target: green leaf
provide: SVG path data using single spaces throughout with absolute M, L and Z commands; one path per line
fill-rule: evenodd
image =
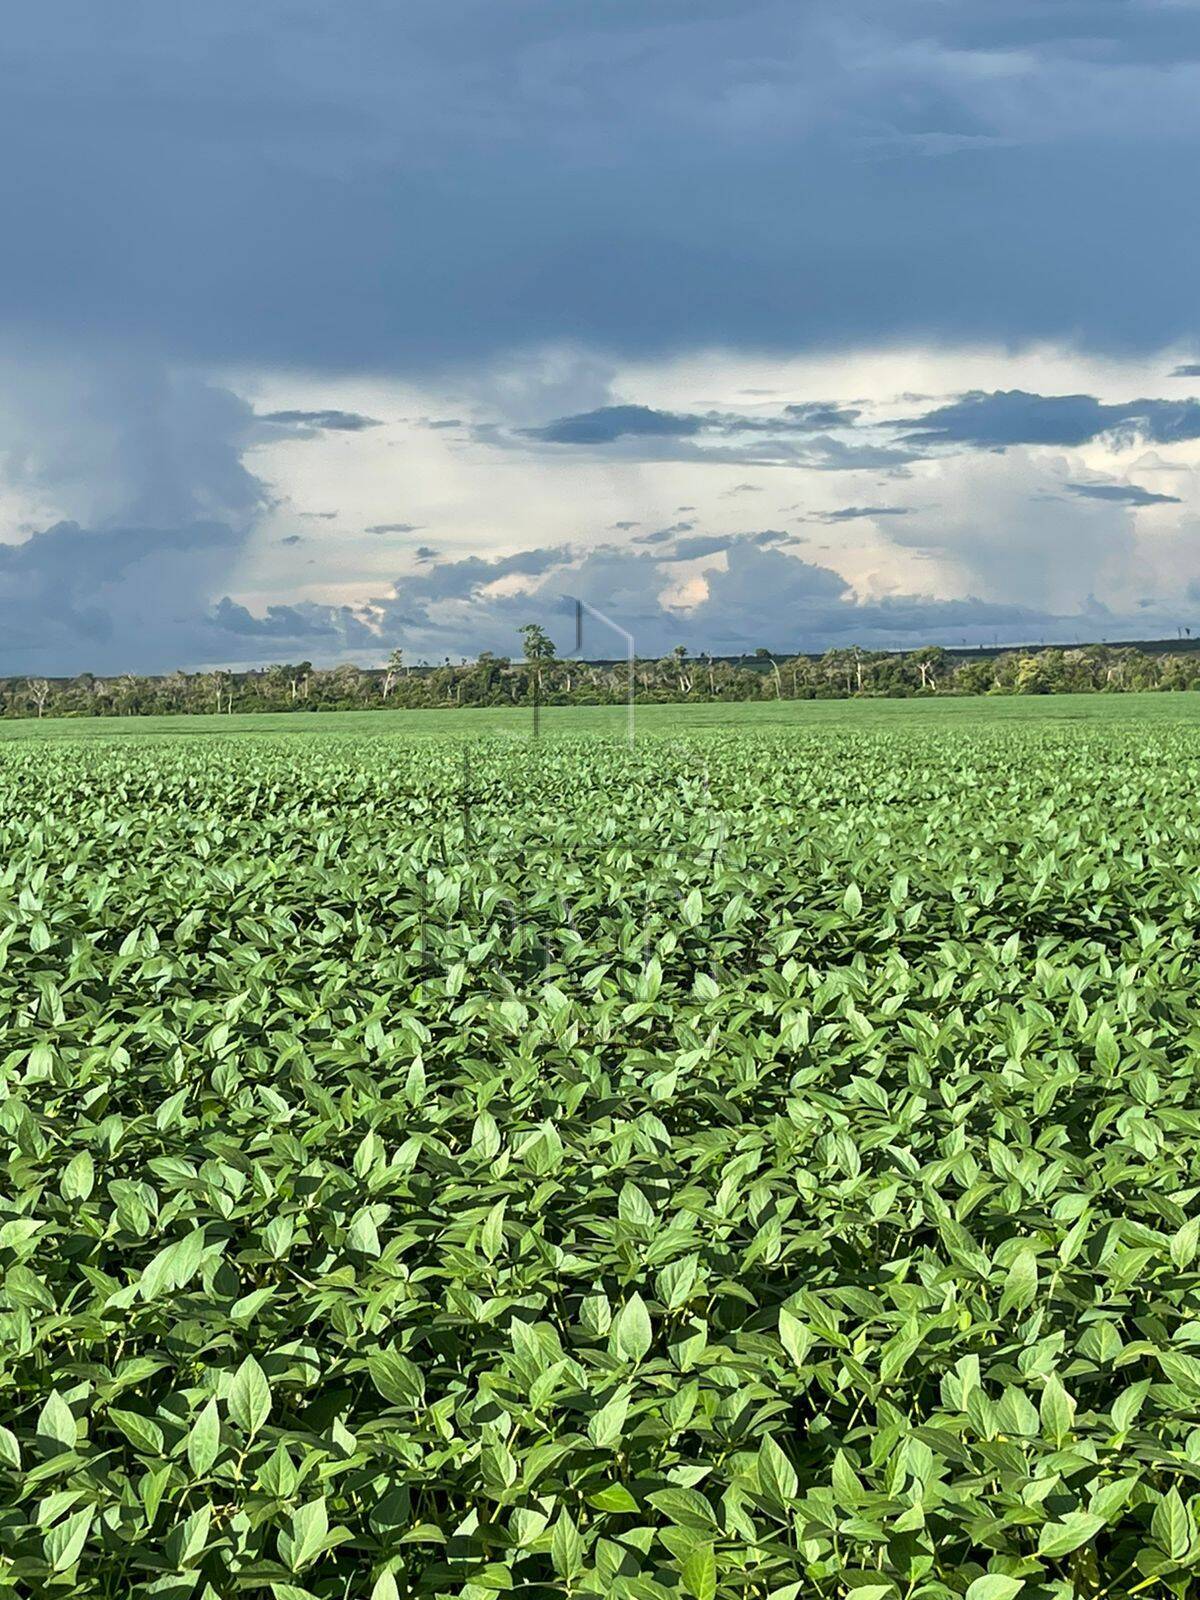
M 365 1207 L 358 1211 L 352 1220 L 346 1235 L 347 1248 L 365 1255 L 376 1257 L 381 1254 L 381 1245 L 371 1208 Z
M 626 1487 L 620 1484 L 612 1484 L 587 1496 L 587 1503 L 594 1509 L 610 1512 L 635 1512 L 639 1510 L 638 1503 Z
M 206 1503 L 186 1519 L 179 1531 L 179 1565 L 185 1569 L 197 1566 L 207 1547 L 211 1523 L 212 1507 Z
M 1095 1537 L 1104 1525 L 1104 1519 L 1084 1511 L 1074 1511 L 1057 1521 L 1044 1525 L 1039 1534 L 1037 1554 L 1049 1558 L 1057 1558 L 1069 1554 Z
M 1095 1035 L 1094 1046 L 1096 1060 L 1101 1067 L 1109 1071 L 1115 1070 L 1120 1060 L 1120 1051 L 1113 1031 L 1107 1020 L 1102 1020 Z
M 64 1170 L 60 1182 L 60 1193 L 66 1201 L 85 1201 L 90 1195 L 94 1186 L 94 1165 L 91 1155 L 86 1151 L 81 1151 L 68 1164 Z
M 1039 1276 L 1037 1257 L 1032 1249 L 1022 1249 L 1015 1256 L 1010 1266 L 999 1304 L 998 1313 L 1002 1319 L 1014 1311 L 1023 1311 L 1032 1305 L 1037 1295 Z
M 766 1435 L 762 1440 L 757 1458 L 758 1476 L 761 1489 L 768 1502 L 775 1508 L 786 1509 L 798 1493 L 798 1479 L 795 1469 L 772 1436 Z
M 1075 1414 L 1075 1403 L 1067 1394 L 1056 1374 L 1051 1374 L 1044 1387 L 1039 1404 L 1039 1413 L 1045 1435 L 1057 1445 L 1061 1445 L 1071 1433 Z
M 1189 1550 L 1195 1537 L 1195 1531 L 1190 1513 L 1174 1485 L 1156 1504 L 1151 1521 L 1151 1535 L 1156 1545 L 1174 1561 L 1182 1560 Z
M 622 1440 L 629 1402 L 629 1392 L 622 1390 L 613 1395 L 603 1408 L 596 1412 L 589 1420 L 587 1428 L 588 1437 L 597 1448 L 608 1449 Z
M 659 1273 L 656 1286 L 659 1298 L 668 1310 L 675 1311 L 686 1305 L 691 1298 L 697 1278 L 699 1261 L 698 1256 L 693 1253 L 669 1264 Z
M 1126 1506 L 1138 1482 L 1136 1477 L 1115 1480 L 1098 1487 L 1092 1495 L 1087 1509 L 1094 1515 L 1099 1517 L 1106 1523 L 1112 1522 Z
M 563 1509 L 560 1513 L 553 1530 L 550 1545 L 550 1555 L 555 1572 L 564 1579 L 570 1579 L 581 1571 L 583 1558 L 583 1540 L 569 1512 Z
M 481 1230 L 480 1246 L 488 1260 L 494 1262 L 500 1254 L 504 1243 L 503 1225 L 507 1202 L 506 1198 L 501 1198 L 491 1208 Z
M 107 1416 L 120 1430 L 136 1449 L 145 1454 L 159 1456 L 164 1452 L 164 1437 L 161 1427 L 152 1419 L 138 1413 L 110 1406 L 107 1411 Z
M 648 1310 L 640 1295 L 635 1290 L 613 1319 L 609 1339 L 610 1347 L 619 1359 L 637 1364 L 648 1352 L 652 1342 L 652 1329 Z
M 1195 1259 L 1200 1242 L 1200 1217 L 1193 1217 L 1183 1224 L 1171 1237 L 1169 1245 L 1171 1259 L 1174 1265 L 1181 1270 L 1187 1269 Z
M 1136 1419 L 1151 1386 L 1149 1380 L 1140 1380 L 1122 1391 L 1112 1403 L 1110 1412 L 1115 1432 L 1126 1432 Z
M 283 1500 L 290 1499 L 297 1485 L 298 1475 L 286 1446 L 281 1442 L 259 1469 L 256 1482 L 273 1498 Z
M 161 1294 L 185 1287 L 199 1270 L 206 1246 L 206 1242 L 203 1229 L 195 1229 L 183 1237 L 164 1246 L 155 1256 L 141 1274 L 139 1290 L 142 1299 L 147 1302 L 157 1299 Z
M 473 1127 L 471 1143 L 471 1150 L 476 1159 L 483 1161 L 489 1161 L 497 1155 L 502 1143 L 499 1127 L 494 1117 L 486 1110 L 482 1110 L 476 1118 Z
M 694 1488 L 674 1487 L 652 1492 L 647 1497 L 648 1502 L 676 1525 L 709 1533 L 716 1527 L 716 1519 L 708 1500 Z
M 627 1183 L 622 1186 L 618 1200 L 618 1216 L 621 1221 L 629 1225 L 652 1227 L 655 1222 L 655 1212 L 643 1193 L 633 1183 Z
M 1200 1396 L 1200 1360 L 1184 1351 L 1176 1350 L 1162 1350 L 1155 1353 L 1160 1366 L 1167 1378 L 1187 1395 L 1193 1397 Z
M 797 1367 L 803 1367 L 812 1343 L 812 1336 L 806 1325 L 785 1307 L 779 1310 L 778 1327 L 780 1342 Z
M 35 1430 L 38 1436 L 51 1440 L 70 1449 L 74 1449 L 77 1436 L 77 1424 L 71 1409 L 58 1391 L 53 1390 L 39 1413 Z
M 412 1407 L 420 1405 L 424 1397 L 424 1378 L 419 1368 L 407 1357 L 399 1351 L 391 1350 L 376 1353 L 368 1358 L 367 1367 L 373 1384 L 383 1398 L 394 1404 Z
M 967 1588 L 965 1600 L 1013 1600 L 1021 1591 L 1024 1586 L 1023 1579 L 995 1573 L 988 1573 L 972 1581 Z
M 190 1093 L 190 1087 L 185 1085 L 168 1098 L 161 1102 L 155 1113 L 155 1126 L 161 1133 L 183 1121 L 183 1109 Z M 122 948 L 122 953 L 126 954 L 137 948 L 138 938 L 136 930 L 127 938 Z
M 197 1417 L 189 1433 L 187 1443 L 187 1459 L 193 1474 L 197 1477 L 204 1477 L 216 1460 L 220 1447 L 220 1419 L 216 1398 L 211 1398 Z
M 710 1543 L 696 1546 L 682 1563 L 681 1574 L 685 1591 L 696 1600 L 714 1600 L 716 1592 L 716 1566 L 714 1548 Z
M 303 1505 L 292 1515 L 287 1534 L 281 1536 L 281 1556 L 291 1572 L 298 1572 L 310 1564 L 323 1549 L 329 1530 L 326 1502 L 323 1497 Z
M 89 1534 L 94 1514 L 94 1507 L 88 1506 L 76 1512 L 48 1531 L 43 1540 L 44 1557 L 53 1572 L 62 1573 L 74 1566 L 81 1556 Z
M 246 1437 L 251 1439 L 259 1432 L 270 1412 L 272 1398 L 270 1384 L 252 1353 L 243 1360 L 233 1377 L 226 1395 L 226 1406 L 230 1418 Z

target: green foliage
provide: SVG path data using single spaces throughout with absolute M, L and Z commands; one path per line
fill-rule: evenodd
M 298 714 L 362 709 L 497 708 L 538 703 L 582 707 L 625 702 L 629 688 L 627 663 L 558 660 L 554 643 L 539 623 L 518 629 L 523 662 L 485 652 L 473 661 L 405 662 L 402 650 L 390 651 L 387 666 L 316 668 L 308 661 L 234 673 L 226 670 L 103 679 L 86 672 L 72 679 L 0 678 L 0 719 L 121 718 L 173 715 L 213 717 L 249 712 Z M 682 644 L 660 659 L 637 657 L 634 682 L 639 703 L 775 703 L 860 699 L 952 698 L 968 696 L 1121 695 L 1143 691 L 1188 691 L 1200 688 L 1200 642 L 1184 639 L 1026 649 L 924 647 L 903 655 L 851 647 L 830 649 L 822 655 L 775 656 L 762 646 L 751 655 L 691 658 Z
M 1007 1600 L 1193 1591 L 1200 1546 L 1200 1115 L 1195 1108 L 1200 742 L 1188 726 L 1130 732 L 1083 723 L 654 740 L 634 753 L 602 741 L 454 744 L 247 739 L 6 746 L 0 760 L 0 1140 L 0 1593 L 38 1600 L 175 1597 L 617 1596 L 619 1600 Z

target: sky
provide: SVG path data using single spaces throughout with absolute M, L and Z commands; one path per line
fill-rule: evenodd
M 519 653 L 518 627 L 536 620 L 569 650 L 577 595 L 632 630 L 639 652 L 790 650 L 1165 637 L 1200 627 L 1200 212 L 1192 196 L 1200 148 L 1200 0 L 607 0 L 595 6 L 473 0 L 266 0 L 184 7 L 120 0 L 45 0 L 10 10 L 0 68 L 0 216 L 0 675 L 147 672 L 305 660 L 320 664 Z

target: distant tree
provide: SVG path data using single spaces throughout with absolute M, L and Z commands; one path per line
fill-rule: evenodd
M 403 669 L 403 649 L 395 648 L 390 652 L 382 684 L 382 698 L 386 701 Z
M 551 661 L 556 658 L 556 647 L 542 627 L 534 622 L 520 627 L 519 632 L 523 644 L 525 660 L 531 663 Z
M 308 699 L 309 685 L 313 671 L 312 663 L 308 661 L 303 661 L 290 668 L 290 683 L 291 699 L 294 705 L 298 693 L 302 692 L 303 698 Z
M 173 710 L 180 711 L 186 709 L 189 685 L 188 677 L 182 670 L 176 669 L 163 680 L 163 691 L 167 698 L 167 702 Z
M 542 686 L 542 676 L 544 668 L 556 658 L 556 647 L 542 627 L 534 622 L 520 627 L 519 632 L 523 645 L 525 660 L 532 667 L 539 696 Z
M 994 679 L 993 669 L 988 661 L 969 661 L 958 668 L 954 679 L 955 687 L 969 694 L 986 694 L 992 686 Z
M 45 707 L 50 697 L 52 685 L 46 678 L 26 679 L 26 690 L 37 710 L 37 715 L 40 719 L 44 714 Z
M 1020 658 L 1017 666 L 1015 687 L 1018 694 L 1043 694 L 1051 691 L 1051 684 L 1043 662 L 1039 655 L 1031 655 Z
M 852 649 L 855 678 L 856 693 L 862 694 L 864 686 L 863 668 L 864 657 L 863 652 L 856 643 Z
M 843 686 L 845 693 L 848 697 L 853 692 L 854 672 L 854 660 L 852 652 L 846 649 L 830 648 L 821 658 L 820 664 L 827 682 L 832 686 Z
M 118 682 L 117 689 L 118 702 L 121 709 L 126 715 L 133 715 L 138 710 L 141 693 L 142 683 L 134 674 L 127 673 L 122 675 Z
M 908 660 L 919 676 L 919 682 L 921 690 L 936 691 L 938 687 L 938 678 L 944 672 L 947 661 L 947 654 L 944 648 L 939 646 L 929 646 L 910 653 Z
M 214 710 L 219 714 L 223 708 L 223 702 L 228 698 L 228 704 L 224 706 L 227 711 L 232 711 L 231 675 L 227 669 L 217 669 L 206 675 L 205 681 L 206 685 L 214 697 Z
M 364 684 L 363 672 L 356 666 L 349 663 L 343 663 L 336 668 L 331 675 L 331 684 L 338 699 L 356 702 L 361 698 Z
M 279 703 L 284 697 L 284 692 L 289 680 L 289 669 L 285 664 L 276 663 L 269 666 L 260 678 L 260 691 L 264 698 L 272 705 Z
M 686 671 L 687 653 L 687 647 L 683 644 L 677 644 L 671 652 L 678 681 L 679 690 L 681 694 L 691 694 L 693 687 L 693 677 Z

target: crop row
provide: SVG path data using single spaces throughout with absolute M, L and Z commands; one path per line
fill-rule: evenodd
M 419 1596 L 572 1595 L 970 1600 L 1188 1590 L 1200 1550 L 1200 1120 L 1196 1105 L 1200 742 L 1187 727 L 1134 735 L 1087 730 L 708 737 L 628 751 L 600 741 L 475 747 L 298 739 L 11 748 L 0 763 L 0 1138 L 0 1592 L 34 1596 Z

